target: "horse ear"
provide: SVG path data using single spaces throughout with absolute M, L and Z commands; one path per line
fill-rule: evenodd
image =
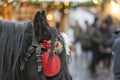
M 46 19 L 45 11 L 44 10 L 41 12 L 41 16 L 42 16 Z
M 40 16 L 40 11 L 36 11 L 38 12 L 35 14 L 34 20 Z
M 40 26 L 41 25 L 37 23 L 40 23 L 40 11 L 38 11 L 35 15 L 33 22 L 34 29 L 35 35 L 39 35 Z
M 41 16 L 43 20 L 47 26 L 48 28 L 49 26 L 49 25 L 47 21 L 46 15 L 44 10 L 42 11 L 41 12 Z

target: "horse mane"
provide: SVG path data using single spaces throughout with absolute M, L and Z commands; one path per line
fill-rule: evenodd
M 30 45 L 32 40 L 31 41 L 30 39 L 32 39 L 32 26 L 31 22 L 20 23 L 18 22 L 14 22 L 2 20 L 0 20 L 0 80 L 21 80 L 21 76 L 20 67 L 19 69 L 21 62 L 22 53 L 23 55 L 26 51 L 26 48 Z M 29 38 L 29 41 L 28 40 Z

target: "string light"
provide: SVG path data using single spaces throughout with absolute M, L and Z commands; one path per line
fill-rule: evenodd
M 65 7 L 66 6 L 69 6 L 70 3 L 68 2 L 64 2 Z
M 69 10 L 68 9 L 64 9 L 64 13 L 67 14 L 69 13 Z
M 98 0 L 93 0 L 94 5 L 95 4 L 98 4 Z
M 51 21 L 53 18 L 52 14 L 48 14 L 47 16 L 47 20 Z
M 61 3 L 59 1 L 55 1 L 54 3 L 55 5 L 59 5 Z
M 5 2 L 4 7 L 7 7 L 7 3 L 6 4 Z
M 2 15 L 1 17 L 0 15 L 0 19 L 3 19 Z
M 28 0 L 23 0 L 21 1 L 26 2 Z

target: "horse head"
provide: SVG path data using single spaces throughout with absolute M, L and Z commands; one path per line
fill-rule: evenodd
M 34 30 L 36 38 L 37 38 L 38 42 L 41 42 L 41 40 L 46 39 L 50 39 L 51 36 L 50 35 L 49 31 L 48 31 L 50 27 L 48 23 L 45 15 L 45 11 L 39 12 L 41 11 L 38 11 L 35 16 L 34 18 L 33 25 Z
M 49 55 L 47 55 L 47 57 L 46 56 L 46 52 L 46 51 L 42 49 L 44 52 L 41 54 L 44 54 L 45 53 L 44 57 L 45 55 L 45 57 L 46 58 L 50 58 L 45 60 L 48 60 L 47 62 L 49 62 L 49 60 L 52 66 L 52 64 L 56 65 L 55 64 L 58 66 L 54 66 L 57 67 L 59 66 L 57 65 L 61 65 L 59 67 L 61 69 L 57 70 L 55 71 L 57 71 L 56 75 L 53 76 L 49 75 L 49 72 L 51 68 L 48 68 L 49 71 L 46 71 L 48 69 L 44 69 L 44 65 L 48 64 L 49 63 L 44 64 L 43 62 L 43 71 L 41 74 L 43 73 L 45 74 L 43 75 L 47 77 L 44 77 L 45 78 L 48 80 L 71 80 L 71 77 L 68 70 L 66 59 L 66 52 L 64 44 L 64 40 L 61 35 L 60 35 L 58 30 L 56 28 L 50 27 L 50 26 L 47 21 L 45 14 L 45 11 L 39 12 L 41 11 L 38 11 L 35 16 L 34 18 L 33 25 L 35 36 L 39 44 L 40 43 L 44 43 L 44 40 L 47 40 L 49 44 L 50 41 L 50 47 L 49 49 L 51 50 L 48 50 Z M 59 44 L 59 47 L 57 48 L 56 49 L 56 44 Z M 59 62 L 58 57 L 57 59 L 56 56 L 59 57 L 60 61 L 61 62 Z M 55 57 L 56 58 L 55 60 L 54 62 L 54 58 L 52 57 Z M 46 76 L 47 72 L 48 72 L 48 75 Z M 60 64 L 57 64 L 55 63 L 59 63 Z M 51 61 L 52 59 L 53 61 Z M 54 71 L 53 72 L 54 74 Z M 45 59 L 44 60 L 43 60 L 44 61 Z
M 14 22 L 2 20 L 0 20 L 0 56 L 0 80 L 71 80 L 71 77 L 68 70 L 66 59 L 66 53 L 63 39 L 59 33 L 56 28 L 50 27 L 50 26 L 47 21 L 45 14 L 45 11 L 39 12 L 41 11 L 38 11 L 35 16 L 33 22 L 28 22 L 23 23 L 19 22 Z M 35 49 L 34 51 L 28 51 L 32 48 L 28 46 L 33 46 L 32 41 L 33 41 L 32 38 L 34 36 L 37 42 L 40 46 L 41 47 L 41 51 L 40 55 L 46 56 L 45 57 L 49 59 L 45 59 L 42 61 L 46 60 L 48 62 L 54 63 L 52 61 L 54 54 L 56 59 L 54 61 L 59 58 L 60 65 L 59 70 L 53 77 L 53 75 L 47 76 L 45 72 L 46 68 L 43 66 L 47 64 L 42 63 L 43 69 L 42 67 L 40 72 L 38 72 L 38 66 L 36 53 Z M 26 59 L 26 54 L 28 58 L 29 55 L 29 59 Z M 33 53 L 31 55 L 27 54 L 29 53 Z M 41 59 L 44 58 L 44 57 L 40 57 Z M 47 68 L 47 72 L 48 70 L 50 68 Z M 26 63 L 25 59 L 26 60 L 28 61 Z M 36 45 L 34 48 L 36 49 Z M 47 52 L 47 57 L 46 55 Z M 41 45 L 42 43 L 42 47 Z M 33 26 L 32 24 L 33 23 Z

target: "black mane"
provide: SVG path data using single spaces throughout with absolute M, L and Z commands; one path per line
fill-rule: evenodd
M 22 56 L 22 54 L 26 52 L 25 48 L 27 48 L 27 46 L 30 46 L 32 39 L 32 27 L 31 22 L 27 22 L 23 23 L 15 22 L 0 20 L 0 80 L 21 80 L 21 76 L 20 76 L 21 74 L 19 66 L 20 66 L 20 60 Z M 27 43 L 28 38 L 29 40 Z

